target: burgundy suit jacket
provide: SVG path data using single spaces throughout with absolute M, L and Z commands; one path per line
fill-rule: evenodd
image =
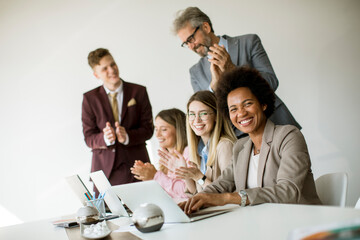
M 123 102 L 121 118 L 121 124 L 126 130 L 129 137 L 129 141 L 128 145 L 123 145 L 116 140 L 115 144 L 111 146 L 106 146 L 104 139 L 103 129 L 108 121 L 115 130 L 115 123 L 110 102 L 103 86 L 98 87 L 88 92 L 83 95 L 82 112 L 82 116 L 83 132 L 87 146 L 91 148 L 93 153 L 92 161 L 91 172 L 103 170 L 108 179 L 114 167 L 122 163 L 126 163 L 130 169 L 135 160 L 141 160 L 145 162 L 149 162 L 149 157 L 146 148 L 145 141 L 151 138 L 154 129 L 152 113 L 152 109 L 145 86 L 143 86 L 127 82 L 123 81 Z

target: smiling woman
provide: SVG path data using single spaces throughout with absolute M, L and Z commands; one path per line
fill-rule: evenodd
M 173 164 L 176 165 L 185 165 L 188 158 L 188 154 L 185 122 L 186 124 L 186 116 L 181 110 L 174 108 L 172 109 L 162 110 L 155 118 L 155 135 L 161 148 L 169 154 L 173 155 L 176 153 L 183 154 L 184 158 Z M 176 166 L 165 165 L 160 165 L 160 169 L 158 171 L 151 163 L 144 163 L 140 160 L 136 160 L 131 170 L 136 179 L 145 181 L 154 179 L 160 184 L 175 201 L 180 201 L 188 198 L 185 192 L 185 181 L 176 178 L 173 171 Z
M 175 174 L 177 178 L 185 179 L 187 190 L 190 194 L 194 194 L 201 190 L 206 186 L 216 180 L 224 169 L 230 164 L 233 144 L 236 138 L 231 128 L 228 120 L 223 118 L 218 110 L 215 95 L 209 91 L 199 91 L 192 95 L 189 100 L 187 106 L 187 111 L 188 115 L 187 122 L 187 135 L 189 146 L 190 161 L 187 166 L 180 167 L 176 169 Z M 169 162 L 174 162 L 180 160 L 175 157 L 160 151 L 161 156 Z
M 225 73 L 219 83 L 216 94 L 219 101 L 219 106 L 225 118 L 230 118 L 234 126 L 250 136 L 238 140 L 234 145 L 232 163 L 229 167 L 224 170 L 218 180 L 206 187 L 203 192 L 196 195 L 185 203 L 180 204 L 186 213 L 190 213 L 205 205 L 222 205 L 231 203 L 243 206 L 265 203 L 283 203 L 316 204 L 321 203 L 317 195 L 313 178 L 310 159 L 304 137 L 296 127 L 289 125 L 275 125 L 268 119 L 274 111 L 274 92 L 257 70 L 243 67 Z
M 228 94 L 228 100 L 229 112 L 230 118 L 235 127 L 236 127 L 244 133 L 247 133 L 254 138 L 257 135 L 261 135 L 264 129 L 266 122 L 266 118 L 264 112 L 268 106 L 260 103 L 250 89 L 245 87 L 235 89 Z

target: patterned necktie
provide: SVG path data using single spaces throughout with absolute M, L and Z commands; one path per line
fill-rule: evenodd
M 115 121 L 115 122 L 119 122 L 119 112 L 118 105 L 117 96 L 117 92 L 113 93 L 109 93 L 111 97 L 111 102 L 112 110 Z

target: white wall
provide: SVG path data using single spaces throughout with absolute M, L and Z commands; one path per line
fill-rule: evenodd
M 0 208 L 22 221 L 27 221 L 73 213 L 81 206 L 63 178 L 78 173 L 85 180 L 90 169 L 91 153 L 83 141 L 81 122 L 81 110 L 82 94 L 100 84 L 93 76 L 87 64 L 87 53 L 99 47 L 107 47 L 113 54 L 120 69 L 120 75 L 126 80 L 147 86 L 154 114 L 165 108 L 176 107 L 185 110 L 186 103 L 192 92 L 187 69 L 198 60 L 198 56 L 180 46 L 180 42 L 171 32 L 171 24 L 176 11 L 193 5 L 194 1 L 140 1 L 136 0 L 120 1 L 80 0 L 76 1 L 19 0 L 15 1 L 0 1 L 0 104 L 1 120 L 0 149 Z M 315 177 L 328 172 L 347 171 L 350 177 L 348 200 L 348 205 L 353 206 L 360 195 L 359 182 L 360 163 L 358 154 L 360 126 L 359 97 L 360 83 L 359 79 L 360 53 L 360 1 L 338 1 L 330 0 L 308 1 L 229 0 L 217 1 L 204 0 L 195 2 L 212 19 L 216 33 L 232 36 L 249 33 L 256 33 L 261 37 L 280 82 L 277 92 L 303 127 L 303 131 L 309 146 Z M 156 149 L 156 141 L 152 138 L 150 146 Z

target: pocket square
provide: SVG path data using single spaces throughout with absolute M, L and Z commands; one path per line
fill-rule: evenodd
M 129 107 L 132 106 L 136 104 L 136 100 L 133 98 L 128 102 L 127 106 Z

